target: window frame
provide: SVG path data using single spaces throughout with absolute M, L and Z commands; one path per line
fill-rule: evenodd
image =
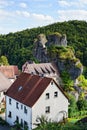
M 46 114 L 50 113 L 50 106 L 46 106 L 45 111 Z
M 19 118 L 20 117 L 16 116 L 16 122 L 20 123 L 19 122 Z
M 57 98 L 58 96 L 58 91 L 55 91 L 54 94 L 54 98 Z
M 11 98 L 9 98 L 9 99 L 9 103 L 11 106 L 12 102 Z
M 28 112 L 26 106 L 24 106 L 24 113 L 27 114 Z
M 12 118 L 12 112 L 10 110 L 8 116 L 10 118 Z
M 16 108 L 19 109 L 19 105 L 18 107 L 19 103 L 17 101 L 16 104 Z
M 50 93 L 46 93 L 46 99 L 49 99 L 50 97 Z

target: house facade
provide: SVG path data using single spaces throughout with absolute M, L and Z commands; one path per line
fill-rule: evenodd
M 60 122 L 65 116 L 65 119 L 68 115 L 68 99 L 61 87 L 59 87 L 57 83 L 52 78 L 42 77 L 35 75 L 24 73 L 22 73 L 18 78 L 12 85 L 8 90 L 6 94 L 6 120 L 10 125 L 14 125 L 14 122 L 17 121 L 24 127 L 25 126 L 29 127 L 28 128 L 28 130 L 30 130 L 36 127 L 37 122 L 37 118 L 42 116 L 43 115 L 47 117 L 48 119 L 48 120 Z M 67 114 L 64 114 L 65 113 Z

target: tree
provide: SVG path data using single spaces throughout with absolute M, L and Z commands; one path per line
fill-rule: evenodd
M 77 112 L 77 106 L 75 97 L 73 95 L 69 94 L 69 104 L 70 102 L 69 109 L 69 117 L 73 117 L 74 113 Z
M 0 59 L 0 65 L 9 65 L 8 60 L 6 56 L 1 56 Z
M 85 99 L 79 99 L 77 102 L 77 106 L 79 111 L 83 110 L 87 110 L 87 100 Z
M 74 83 L 73 80 L 71 80 L 70 76 L 67 71 L 63 71 L 61 74 L 61 76 L 63 83 L 63 87 L 65 91 L 72 90 L 73 84 Z
M 87 89 L 87 79 L 85 79 L 84 75 L 80 75 L 78 78 L 79 83 L 78 86 L 84 88 L 82 89 Z

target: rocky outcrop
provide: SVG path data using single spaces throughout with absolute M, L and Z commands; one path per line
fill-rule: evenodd
M 34 55 L 36 59 L 40 62 L 48 62 L 48 60 L 47 56 L 48 58 L 47 53 L 47 49 L 46 45 L 47 41 L 46 36 L 44 34 L 40 34 L 40 36 L 39 34 L 35 42 L 34 43 L 34 48 L 35 46 L 34 51 Z
M 37 37 L 37 38 L 34 43 L 34 55 L 39 62 L 47 62 L 51 59 L 48 57 L 47 51 L 47 47 L 48 47 L 52 45 L 59 46 L 65 46 L 66 48 L 67 44 L 67 39 L 65 34 L 62 35 L 56 32 L 57 33 L 54 33 L 50 35 L 46 38 L 47 37 L 43 34 L 39 34 Z
M 75 57 L 74 52 L 73 53 L 72 48 L 68 48 L 67 45 L 67 39 L 65 34 L 63 35 L 62 35 L 58 33 L 55 33 L 50 35 L 46 38 L 47 37 L 43 34 L 38 35 L 37 39 L 34 44 L 35 45 L 34 48 L 34 55 L 36 59 L 40 62 L 44 62 L 45 63 L 51 61 L 55 61 L 57 64 L 58 68 L 60 72 L 60 73 L 66 70 L 69 74 L 70 75 L 72 80 L 75 80 L 81 73 L 82 75 L 83 70 L 83 67 L 79 60 Z M 50 52 L 51 52 L 50 54 L 48 53 L 47 48 L 51 47 L 52 46 L 52 48 L 49 49 L 51 49 Z M 53 47 L 54 46 L 54 49 Z
M 80 73 L 81 75 L 83 71 L 83 67 L 81 63 L 79 62 L 81 61 L 77 61 L 75 64 L 73 60 L 68 60 L 64 59 L 66 60 L 58 59 L 57 62 L 58 67 L 61 73 L 64 71 L 67 71 L 70 76 L 72 80 L 74 80 L 79 77 Z
M 67 44 L 67 39 L 65 34 L 61 35 L 62 34 L 55 32 L 57 33 L 54 33 L 48 36 L 48 46 L 53 45 L 51 44 L 58 46 L 65 46 L 66 48 Z

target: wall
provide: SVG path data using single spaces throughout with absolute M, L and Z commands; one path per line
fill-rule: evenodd
M 63 113 L 62 115 L 61 111 L 66 111 L 68 116 L 68 100 L 59 89 L 53 81 L 53 83 L 51 86 L 51 82 L 47 88 L 36 103 L 33 107 L 32 110 L 32 127 L 34 128 L 37 126 L 33 125 L 33 123 L 37 123 L 36 120 L 37 117 L 41 117 L 41 115 L 45 115 L 47 117 L 49 117 L 47 118 L 52 120 L 50 121 L 57 121 L 57 122 L 61 120 L 62 117 L 63 119 Z M 45 110 L 46 106 L 50 106 L 50 113 L 47 113 L 46 115 Z M 46 93 L 49 93 L 50 94 L 50 98 L 48 99 L 46 99 Z M 58 91 L 56 92 L 58 92 L 58 97 L 54 97 L 54 92 Z
M 18 110 L 16 107 L 16 100 L 15 100 L 11 98 L 12 101 L 10 105 L 9 102 L 9 98 L 10 97 L 6 96 L 6 120 L 10 125 L 14 125 L 15 119 L 16 121 L 16 116 L 20 117 L 19 118 L 19 123 L 21 123 L 21 119 L 22 119 L 24 123 L 25 120 L 28 124 L 29 130 L 31 130 L 31 126 L 32 128 L 31 123 L 31 119 L 32 115 L 31 108 L 30 108 L 25 105 L 24 105 L 19 102 L 18 101 L 19 105 L 18 104 L 19 108 Z M 8 117 L 9 113 L 10 110 L 12 113 L 12 117 L 10 118 Z M 27 115 L 25 112 L 24 114 L 24 106 L 26 106 L 27 111 Z M 23 107 L 21 110 L 21 104 Z

